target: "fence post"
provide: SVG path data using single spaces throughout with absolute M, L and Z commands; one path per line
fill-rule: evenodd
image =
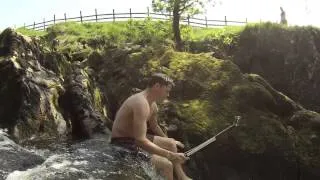
M 149 7 L 147 7 L 147 15 L 149 18 L 150 14 Z
M 227 16 L 225 16 L 225 26 L 227 26 Z
M 34 21 L 33 28 L 35 31 L 35 23 Z
M 130 15 L 130 20 L 132 18 L 132 14 L 131 7 L 129 11 Z
M 64 19 L 66 23 L 66 18 L 67 20 L 66 16 L 66 13 L 64 13 Z
M 45 32 L 45 18 L 43 18 L 43 29 Z
M 115 10 L 113 8 L 113 22 L 115 22 Z
M 81 24 L 83 21 L 82 16 L 82 12 L 80 10 L 80 16 Z
M 25 22 L 24 24 L 24 29 L 25 27 Z
M 205 16 L 205 17 L 206 29 L 208 27 L 207 18 L 207 16 Z
M 187 20 L 189 26 L 190 24 L 190 15 L 188 13 Z
M 98 21 L 97 14 L 97 9 L 95 9 L 95 11 L 96 23 Z
M 54 13 L 54 25 L 56 21 L 55 15 Z
M 246 25 L 248 22 L 247 17 L 246 19 Z

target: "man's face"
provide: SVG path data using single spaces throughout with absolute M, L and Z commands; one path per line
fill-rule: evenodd
M 158 98 L 158 100 L 162 102 L 163 101 L 169 97 L 169 94 L 172 88 L 172 85 L 168 84 L 170 85 L 161 85 L 157 83 L 155 87 L 156 87 L 157 94 Z

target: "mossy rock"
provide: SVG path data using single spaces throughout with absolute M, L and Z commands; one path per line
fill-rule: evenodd
M 320 96 L 319 92 L 320 82 L 316 74 L 319 74 L 320 70 L 318 65 L 320 56 L 319 52 L 320 48 L 320 31 L 318 28 L 309 26 L 307 27 L 287 27 L 272 23 L 263 23 L 265 24 L 247 26 L 239 35 L 239 40 L 233 53 L 234 61 L 240 67 L 243 72 L 258 74 L 265 78 L 275 89 L 282 92 L 290 97 L 295 101 L 298 101 L 307 108 L 316 111 L 320 111 L 319 102 Z

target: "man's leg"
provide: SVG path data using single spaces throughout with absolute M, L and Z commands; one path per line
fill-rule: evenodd
M 155 166 L 158 171 L 160 171 L 160 174 L 165 177 L 165 178 L 169 180 L 173 180 L 173 166 L 171 162 L 167 159 L 163 157 L 156 155 L 152 155 L 151 162 Z
M 154 136 L 154 138 L 153 143 L 163 148 L 173 152 L 177 152 L 177 148 L 176 141 L 174 139 L 170 138 L 162 137 L 158 136 Z M 184 172 L 181 164 L 173 164 L 174 169 L 178 179 L 181 180 L 189 180 L 192 179 L 188 177 Z

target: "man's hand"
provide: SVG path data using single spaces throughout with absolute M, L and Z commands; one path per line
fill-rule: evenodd
M 176 141 L 176 143 L 177 147 L 183 149 L 185 147 L 184 144 L 179 141 Z
M 172 161 L 174 163 L 178 163 L 182 164 L 183 163 L 190 158 L 188 157 L 186 157 L 184 153 L 174 153 L 170 152 L 168 155 L 168 160 Z

